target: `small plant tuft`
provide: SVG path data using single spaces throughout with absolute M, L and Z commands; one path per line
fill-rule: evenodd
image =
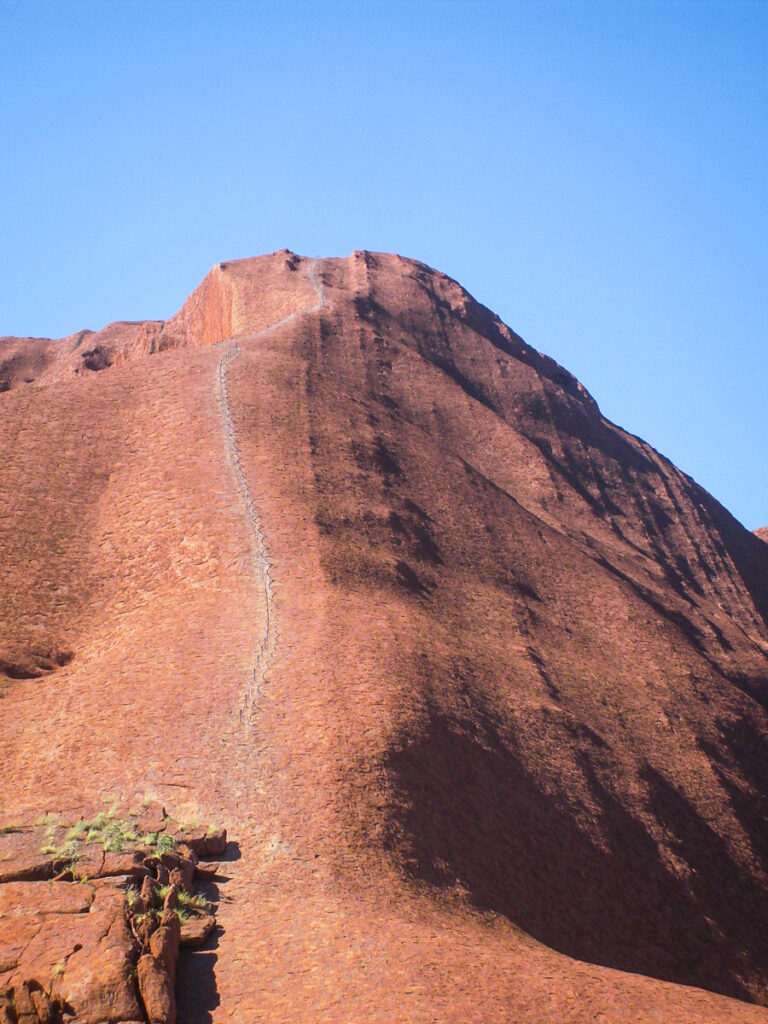
M 179 901 L 179 905 L 183 908 L 187 909 L 192 908 L 203 911 L 207 913 L 211 913 L 211 906 L 202 894 L 198 893 L 192 895 L 183 890 L 178 893 Z
M 168 885 L 158 886 L 155 890 L 156 896 L 156 900 L 159 906 L 162 906 L 164 902 L 167 895 L 171 888 L 169 884 Z
M 137 841 L 139 837 L 129 822 L 121 821 L 111 821 L 103 828 L 103 847 L 105 851 L 118 852 L 123 850 L 126 844 Z
M 169 853 L 174 851 L 176 847 L 176 841 L 172 836 L 164 835 L 158 835 L 157 844 L 157 848 L 160 853 Z

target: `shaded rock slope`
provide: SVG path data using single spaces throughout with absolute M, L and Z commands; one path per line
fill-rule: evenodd
M 173 800 L 174 812 L 225 823 L 240 840 L 206 968 L 179 967 L 179 1018 L 190 1021 L 768 1021 L 768 832 L 768 548 L 693 481 L 646 444 L 604 419 L 589 394 L 568 372 L 524 342 L 455 282 L 415 261 L 369 252 L 315 262 L 284 252 L 216 266 L 173 319 L 117 325 L 60 340 L 0 339 L 0 603 L 0 706 L 8 726 L 0 754 L 0 824 L 103 807 L 110 798 Z

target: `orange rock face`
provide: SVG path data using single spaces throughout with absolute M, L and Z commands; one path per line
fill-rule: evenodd
M 217 266 L 173 319 L 163 323 L 118 324 L 58 341 L 0 340 L 0 551 L 0 705 L 6 725 L 0 769 L 0 824 L 153 799 L 188 817 L 225 824 L 239 847 L 220 867 L 228 879 L 219 937 L 179 960 L 176 992 L 179 1020 L 405 1022 L 768 1021 L 768 840 L 768 547 L 648 445 L 603 419 L 592 398 L 569 373 L 527 345 L 451 280 L 419 263 L 376 253 L 315 262 L 286 252 Z

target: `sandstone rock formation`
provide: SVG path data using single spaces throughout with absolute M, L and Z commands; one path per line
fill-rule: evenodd
M 219 865 L 202 863 L 183 839 L 190 838 L 203 854 L 208 843 L 220 850 L 225 831 L 177 831 L 166 817 L 157 833 L 141 828 L 141 819 L 125 823 L 103 813 L 96 819 L 66 826 L 52 818 L 31 826 L 6 826 L 0 834 L 0 1008 L 10 1024 L 57 1024 L 66 1019 L 84 1024 L 129 1024 L 146 1019 L 156 1024 L 176 1024 L 175 979 L 180 946 L 200 947 L 213 931 L 216 921 L 206 900 L 195 892 L 194 876 L 210 880 Z M 160 875 L 168 863 L 185 877 L 186 899 Z
M 171 321 L 111 325 L 59 340 L 0 340 L 1 551 L 0 702 L 8 727 L 0 757 L 2 821 L 30 820 L 50 809 L 65 815 L 151 794 L 188 814 L 229 823 L 240 838 L 215 951 L 205 945 L 179 964 L 176 992 L 183 1020 L 348 1021 L 768 1021 L 768 840 L 768 547 L 651 447 L 605 420 L 587 392 L 567 371 L 533 349 L 450 279 L 414 261 L 369 252 L 316 262 L 286 252 L 217 266 Z

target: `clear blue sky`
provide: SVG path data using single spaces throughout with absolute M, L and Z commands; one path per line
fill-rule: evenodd
M 423 260 L 456 278 L 536 347 L 565 364 L 595 396 L 606 416 L 649 441 L 712 492 L 750 529 L 768 524 L 768 296 L 768 2 L 472 2 L 161 2 L 0 0 L 0 334 L 59 336 L 116 319 L 167 318 L 215 262 L 288 247 L 307 255 L 345 255 L 357 248 L 394 251 Z

